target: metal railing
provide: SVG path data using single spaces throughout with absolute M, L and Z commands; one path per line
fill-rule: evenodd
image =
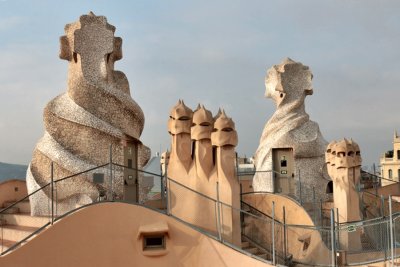
M 285 195 L 296 200 L 302 205 L 305 203 L 312 203 L 317 206 L 320 201 L 316 195 L 315 188 L 308 185 L 309 184 L 303 181 L 307 180 L 304 176 L 303 178 L 300 170 L 296 170 L 294 174 L 284 177 L 279 178 L 287 184 L 287 187 L 283 189 L 279 192 L 275 183 L 277 182 L 276 178 L 281 174 L 274 170 L 255 170 L 237 171 L 237 178 L 240 182 L 243 178 L 241 177 L 249 177 L 249 181 L 253 179 L 255 175 L 262 175 L 262 178 L 269 181 L 274 184 L 274 188 L 271 188 L 270 193 L 274 193 L 278 194 Z M 326 194 L 325 198 L 323 199 L 324 201 L 330 198 L 332 198 L 331 194 Z
M 248 204 L 243 202 L 236 207 L 220 201 L 218 182 L 213 197 L 206 194 L 196 191 L 185 185 L 162 175 L 141 170 L 115 163 L 111 162 L 71 175 L 55 179 L 53 167 L 50 181 L 18 201 L 0 210 L 0 221 L 14 207 L 39 193 L 48 196 L 47 215 L 47 221 L 34 231 L 6 249 L 1 250 L 1 256 L 16 248 L 50 225 L 83 206 L 99 202 L 118 201 L 125 202 L 115 192 L 119 189 L 115 182 L 118 175 L 123 175 L 125 170 L 134 170 L 138 172 L 138 188 L 145 190 L 138 193 L 135 203 L 164 213 L 229 246 L 242 252 L 272 264 L 290 265 L 292 263 L 314 266 L 358 265 L 382 261 L 389 261 L 393 262 L 400 258 L 400 213 L 393 212 L 392 205 L 392 198 L 384 199 L 383 207 L 387 205 L 388 212 L 382 212 L 378 218 L 348 223 L 337 223 L 335 219 L 337 215 L 333 209 L 323 211 L 319 200 L 312 203 L 321 213 L 314 216 L 314 225 L 298 225 L 286 223 L 284 214 L 282 220 L 278 220 L 275 215 L 275 207 L 273 202 L 271 214 L 267 214 Z M 100 183 L 96 183 L 98 191 L 97 196 L 92 196 L 89 203 L 76 201 L 77 206 L 73 208 L 68 208 L 63 201 L 61 189 L 75 181 L 92 179 L 95 173 L 101 173 L 109 175 Z M 245 252 L 241 246 L 242 238 L 251 242 L 259 251 L 255 254 Z M 185 205 L 188 196 L 202 209 L 193 210 L 193 205 Z M 83 195 L 92 194 L 85 189 L 75 188 L 74 194 Z M 2 243 L 8 226 L 0 225 Z M 321 250 L 321 255 L 313 255 L 307 253 L 317 249 Z M 371 196 L 375 197 L 374 193 L 366 193 Z M 302 245 L 299 251 L 299 241 Z M 329 216 L 322 215 L 329 212 Z
M 61 218 L 83 206 L 99 202 L 114 201 L 118 201 L 125 202 L 125 200 L 119 197 L 115 190 L 118 190 L 115 180 L 111 177 L 123 176 L 123 169 L 128 169 L 137 171 L 138 188 L 144 188 L 138 192 L 145 196 L 139 196 L 134 202 L 138 204 L 143 204 L 143 202 L 152 202 L 150 208 L 162 210 L 163 202 L 165 206 L 165 195 L 164 178 L 161 174 L 157 174 L 120 165 L 112 162 L 110 157 L 110 162 L 99 166 L 93 167 L 77 173 L 59 178 L 54 176 L 55 171 L 52 162 L 50 168 L 50 181 L 35 190 L 19 200 L 0 210 L 0 236 L 1 246 L 0 255 L 3 255 L 13 250 Z M 36 210 L 32 213 L 39 213 L 43 223 L 42 225 L 29 226 L 29 231 L 18 240 L 13 236 L 13 241 L 7 240 L 11 235 L 12 229 L 16 227 L 7 223 L 9 216 L 19 216 L 19 204 L 27 204 L 28 201 L 34 198 L 41 201 L 40 210 Z M 100 181 L 95 181 L 94 175 L 100 174 Z M 83 183 L 91 183 L 90 185 L 80 186 Z
M 278 242 L 271 242 L 271 239 L 266 239 L 272 231 L 275 240 L 283 240 L 283 225 L 273 218 L 260 212 L 256 214 L 253 208 L 242 202 L 243 206 L 235 207 L 221 201 L 219 197 L 218 182 L 216 185 L 214 198 L 200 192 L 196 191 L 185 185 L 171 178 L 167 178 L 167 194 L 168 201 L 167 214 L 185 223 L 231 247 L 244 253 L 247 253 L 241 246 L 242 238 L 250 242 L 254 245 L 257 252 L 248 254 L 258 259 L 266 262 L 270 264 L 290 264 L 290 256 L 284 254 L 283 247 L 278 247 L 274 248 L 272 244 L 278 244 Z M 189 199 L 197 205 L 187 205 L 186 202 Z M 269 228 L 268 233 L 262 230 Z
M 377 186 L 382 185 L 382 181 L 387 181 L 391 183 L 392 184 L 398 183 L 400 182 L 393 179 L 387 178 L 380 175 L 375 174 L 362 170 L 361 171 L 362 177 L 363 175 L 365 180 L 367 176 L 374 184 L 374 186 Z

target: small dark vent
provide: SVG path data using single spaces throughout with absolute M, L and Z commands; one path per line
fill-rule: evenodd
M 143 239 L 143 250 L 161 249 L 165 249 L 165 236 L 163 235 L 159 235 L 161 236 L 144 236 Z

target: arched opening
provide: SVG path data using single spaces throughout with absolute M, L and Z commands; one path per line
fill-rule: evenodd
M 333 193 L 333 182 L 331 181 L 329 182 L 328 183 L 326 189 L 326 193 Z

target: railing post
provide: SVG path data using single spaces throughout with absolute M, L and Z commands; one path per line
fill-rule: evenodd
M 315 189 L 314 185 L 312 188 L 313 205 L 313 206 L 314 222 L 316 223 L 317 218 L 317 214 L 316 209 L 317 211 L 316 204 Z
M 161 204 L 163 207 L 165 199 L 164 193 L 165 194 L 164 190 L 165 191 L 164 181 L 164 177 L 161 172 L 160 181 L 161 185 L 160 183 L 161 190 L 160 188 L 161 192 Z
M 51 163 L 51 181 L 50 185 L 51 193 L 51 225 L 53 225 L 54 221 L 54 187 L 54 165 L 52 161 Z
M 242 201 L 242 196 L 243 192 L 242 185 L 243 184 L 239 183 L 240 187 L 240 204 Z
M 385 197 L 381 195 L 381 214 L 383 218 L 385 215 Z
M 285 206 L 283 206 L 283 220 L 284 234 L 283 232 L 284 236 L 284 254 L 285 264 L 286 264 L 287 248 L 287 234 L 286 221 L 286 217 Z
M 167 215 L 171 216 L 170 205 L 170 180 L 168 178 L 167 173 L 165 177 L 166 181 L 166 187 L 167 191 L 166 189 L 167 199 L 166 197 L 167 205 Z
M 339 211 L 337 207 L 336 209 L 336 214 L 337 228 L 336 233 L 337 231 L 337 242 L 336 242 L 340 248 L 340 245 L 340 222 Z
M 55 212 L 54 217 L 57 218 L 58 214 L 58 197 L 57 184 L 58 183 L 54 182 L 55 198 Z
M 4 247 L 4 245 L 3 240 L 4 242 L 3 233 L 3 222 L 4 224 L 3 219 L 3 215 L 2 213 L 0 218 L 1 222 L 1 226 L 0 224 L 1 230 L 1 245 L 2 247 L 0 256 L 1 255 L 2 255 Z
M 382 236 L 383 238 L 382 243 L 384 251 L 384 258 L 385 262 L 387 258 L 387 251 L 388 247 L 387 246 L 388 235 L 387 231 L 388 227 L 386 224 L 386 227 L 383 227 L 383 224 L 381 229 L 382 231 Z M 381 203 L 380 207 L 380 211 L 382 218 L 383 221 L 385 217 L 384 208 L 384 198 L 381 194 L 380 199 Z
M 322 208 L 323 204 L 322 203 L 322 199 L 320 199 L 320 225 L 323 226 L 323 209 Z
M 239 171 L 238 157 L 238 153 L 236 152 L 235 152 L 235 156 L 236 172 L 236 177 L 237 181 L 239 181 L 240 184 Z
M 391 266 L 394 266 L 394 246 L 393 229 L 393 222 L 392 205 L 392 197 L 393 196 L 389 195 L 389 209 L 390 223 L 389 221 L 390 229 L 390 240 L 391 258 Z
M 219 241 L 223 242 L 222 241 L 221 224 L 220 216 L 221 212 L 220 208 L 219 193 L 219 182 L 216 182 L 216 187 L 217 203 L 216 201 L 217 209 L 217 221 L 218 229 L 217 229 Z
M 108 195 L 107 198 L 108 200 L 112 200 L 113 196 L 112 183 L 112 165 L 113 167 L 112 158 L 112 144 L 110 144 L 109 155 L 109 173 L 110 171 L 109 175 L 110 179 L 109 180 L 109 191 L 107 195 Z
M 381 215 L 383 218 L 385 214 L 384 213 L 384 207 L 385 209 L 384 204 L 385 206 L 384 202 L 384 198 L 381 194 L 380 198 L 381 200 Z
M 275 203 L 273 200 L 272 205 L 272 224 L 271 222 L 272 228 L 272 261 L 273 265 L 276 265 L 275 244 L 275 230 L 274 232 L 275 226 Z
M 299 194 L 300 202 L 301 206 L 303 204 L 302 199 L 302 193 L 301 180 L 301 176 L 300 169 L 298 169 L 299 183 Z
M 331 215 L 330 213 L 331 221 L 331 258 L 332 256 L 331 262 L 331 266 L 336 266 L 336 257 L 335 234 L 335 217 L 333 208 L 331 208 Z

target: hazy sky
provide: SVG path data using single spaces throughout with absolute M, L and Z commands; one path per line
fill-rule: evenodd
M 116 26 L 116 36 L 122 37 L 124 58 L 115 66 L 126 74 L 130 82 L 132 96 L 143 109 L 146 119 L 142 140 L 155 152 L 168 147 L 170 142 L 166 127 L 169 110 L 181 97 L 193 109 L 199 102 L 215 113 L 220 105 L 235 120 L 239 138 L 238 153 L 249 156 L 255 153 L 263 127 L 275 110 L 272 100 L 264 98 L 264 78 L 267 69 L 287 56 L 309 66 L 314 74 L 314 94 L 306 99 L 306 108 L 312 120 L 318 122 L 322 133 L 327 141 L 347 137 L 355 139 L 360 144 L 365 166 L 377 162 L 382 152 L 392 148 L 393 131 L 400 128 L 399 104 L 400 94 L 400 1 L 373 0 L 311 1 L 290 0 L 284 1 L 203 1 L 44 1 L 0 0 L 0 161 L 28 164 L 37 141 L 43 134 L 42 112 L 46 103 L 66 90 L 67 61 L 58 58 L 59 38 L 64 32 L 64 25 L 77 20 L 80 15 L 92 11 L 97 15 L 106 15 L 110 24 Z

